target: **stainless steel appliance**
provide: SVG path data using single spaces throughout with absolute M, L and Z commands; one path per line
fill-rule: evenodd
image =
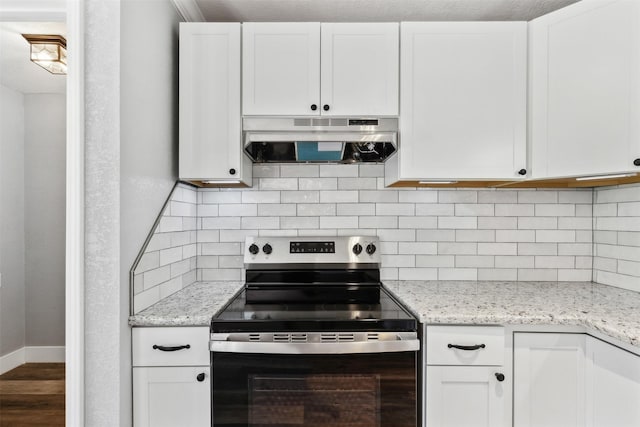
M 217 427 L 243 426 L 260 427 L 288 426 L 341 427 L 416 427 L 418 422 L 418 359 L 419 344 L 417 320 L 381 286 L 379 271 L 380 259 L 377 239 L 369 237 L 299 237 L 295 238 L 248 238 L 245 245 L 246 286 L 211 322 L 212 398 L 212 426 Z
M 243 117 L 243 134 L 245 151 L 254 162 L 292 162 L 327 163 L 383 162 L 397 150 L 398 118 L 303 118 L 281 117 Z

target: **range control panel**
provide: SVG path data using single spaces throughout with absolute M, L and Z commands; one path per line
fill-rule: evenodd
M 308 242 L 310 241 L 291 241 L 290 244 L 290 253 L 335 253 L 335 241 Z
M 306 237 L 246 237 L 244 259 L 246 265 L 258 264 L 262 265 L 269 264 L 294 264 L 298 263 L 325 264 L 356 264 L 360 263 L 373 264 L 380 264 L 379 243 L 378 238 L 374 236 L 350 236 L 321 237 L 310 236 Z

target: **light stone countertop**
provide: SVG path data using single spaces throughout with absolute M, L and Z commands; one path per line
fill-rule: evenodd
M 640 293 L 589 282 L 493 282 L 471 281 L 385 281 L 385 287 L 401 301 L 417 316 L 421 323 L 432 324 L 476 324 L 581 326 L 593 331 L 597 331 L 626 343 L 640 347 Z
M 476 324 L 581 326 L 601 333 L 629 344 L 640 347 L 640 293 L 588 282 L 494 282 L 472 281 L 384 281 L 385 287 L 411 310 L 423 324 Z M 211 318 L 243 287 L 243 282 L 198 282 L 168 297 L 138 314 L 128 318 L 131 326 L 209 326 Z
M 173 294 L 135 315 L 129 317 L 129 325 L 134 326 L 209 326 L 212 318 L 243 288 L 245 282 L 237 281 L 230 281 L 226 282 L 197 282 Z

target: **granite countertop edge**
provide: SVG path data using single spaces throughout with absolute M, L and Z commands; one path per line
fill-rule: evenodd
M 384 281 L 385 288 L 400 301 L 424 324 L 468 324 L 535 325 L 546 326 L 553 325 L 585 327 L 587 331 L 596 331 L 625 343 L 640 347 L 640 293 L 590 282 L 526 282 L 464 281 L 413 281 Z M 138 314 L 129 317 L 129 326 L 209 326 L 211 319 L 243 288 L 243 281 L 227 282 L 197 282 L 169 296 Z

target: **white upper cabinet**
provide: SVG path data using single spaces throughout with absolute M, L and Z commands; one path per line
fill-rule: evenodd
M 321 27 L 321 91 L 322 115 L 349 116 L 353 115 L 366 116 L 398 116 L 399 68 L 399 23 L 323 23 Z
M 394 116 L 398 114 L 398 78 L 399 36 L 397 23 L 372 24 L 354 23 L 327 24 L 311 23 L 243 23 L 243 115 L 342 116 Z
M 243 89 L 243 115 L 318 115 L 320 110 L 320 23 L 243 23 L 243 71 L 242 75 Z
M 640 2 L 633 0 L 583 0 L 530 22 L 531 87 L 530 94 L 530 124 L 532 148 L 532 172 L 535 178 L 557 177 L 602 174 L 634 171 L 640 173 L 640 159 L 635 166 L 634 161 L 640 158 Z
M 476 180 L 514 180 L 525 177 L 526 171 L 526 126 L 527 24 L 523 22 L 409 22 L 401 24 L 401 68 L 400 145 L 399 154 L 386 162 L 386 185 L 401 180 L 457 179 Z
M 179 118 L 179 177 L 186 181 L 211 180 L 234 183 L 241 182 L 251 184 L 251 162 L 242 152 L 240 96 L 240 23 L 182 23 L 180 27 Z

